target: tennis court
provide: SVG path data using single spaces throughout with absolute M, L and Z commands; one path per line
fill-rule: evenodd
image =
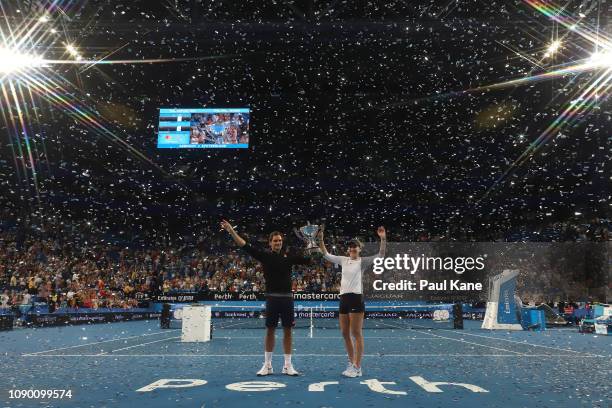
M 492 332 L 479 329 L 480 321 L 464 321 L 465 329 L 408 329 L 387 318 L 385 329 L 364 329 L 366 347 L 362 378 L 348 379 L 341 376 L 346 360 L 339 331 L 332 327 L 297 328 L 294 333 L 294 364 L 303 375 L 292 378 L 278 374 L 282 366 L 282 348 L 278 337 L 273 363 L 275 375 L 257 378 L 254 373 L 261 367 L 263 329 L 230 327 L 215 330 L 213 340 L 207 343 L 181 343 L 179 329 L 160 330 L 159 321 L 139 321 L 97 325 L 20 329 L 0 334 L 0 343 L 5 348 L 0 356 L 4 380 L 0 383 L 3 407 L 195 407 L 279 406 L 332 407 L 402 406 L 425 407 L 607 407 L 611 405 L 612 343 L 610 337 L 579 334 L 575 329 L 561 329 L 542 332 Z M 73 398 L 60 400 L 9 399 L 10 389 L 71 389 Z M 202 380 L 198 386 L 141 390 L 158 381 L 171 380 Z M 170 385 L 191 385 L 192 381 L 174 381 Z M 431 384 L 436 382 L 461 383 L 465 385 Z M 267 383 L 235 384 L 262 380 Z

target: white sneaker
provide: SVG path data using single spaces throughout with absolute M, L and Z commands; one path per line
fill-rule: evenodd
M 282 374 L 288 375 L 291 376 L 298 376 L 299 374 L 300 373 L 296 371 L 292 365 L 288 365 L 290 366 L 284 366 L 282 370 Z
M 346 369 L 342 374 L 343 375 L 350 378 L 361 377 L 362 373 L 361 368 L 357 368 L 353 365 L 351 363 L 351 366 Z
M 266 376 L 272 374 L 273 374 L 273 369 L 271 365 L 267 365 L 265 362 L 262 367 L 257 373 L 256 375 L 259 376 Z
M 342 373 L 342 375 L 347 376 L 347 373 L 350 372 L 351 369 L 353 369 L 353 365 L 352 362 L 349 361 L 347 364 L 346 368 Z

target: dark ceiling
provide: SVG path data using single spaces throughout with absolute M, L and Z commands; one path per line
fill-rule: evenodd
M 61 85 L 54 89 L 103 127 L 82 120 L 74 110 L 39 94 L 24 99 L 30 158 L 24 134 L 11 126 L 6 98 L 2 100 L 5 116 L 0 166 L 5 217 L 36 220 L 89 219 L 102 231 L 171 229 L 184 230 L 227 217 L 243 223 L 254 222 L 261 228 L 321 220 L 354 231 L 368 230 L 379 222 L 404 231 L 496 230 L 571 219 L 579 212 L 587 218 L 608 216 L 611 103 L 604 97 L 593 108 L 564 125 L 524 163 L 512 165 L 600 72 L 569 74 L 544 81 L 531 81 L 520 85 L 478 90 L 474 89 L 543 73 L 561 64 L 573 64 L 587 57 L 593 45 L 532 8 L 527 2 L 453 1 L 414 2 L 364 1 L 167 1 L 61 1 L 50 11 L 51 23 L 59 32 L 32 45 L 47 58 L 68 59 L 64 43 L 73 43 L 87 60 L 128 60 L 122 64 L 54 65 L 36 73 Z M 163 151 L 155 148 L 159 107 L 250 107 L 252 111 L 251 147 L 246 151 Z M 51 2 L 4 2 L 3 32 L 31 24 Z M 608 2 L 570 2 L 565 9 L 568 14 L 586 13 L 585 21 L 607 29 Z M 542 58 L 549 41 L 564 37 L 564 47 L 553 59 Z M 27 82 L 14 82 L 26 90 Z M 141 60 L 164 60 L 152 64 Z

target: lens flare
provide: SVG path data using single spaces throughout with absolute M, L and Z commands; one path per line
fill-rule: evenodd
M 545 57 L 549 57 L 557 53 L 561 46 L 561 42 L 559 40 L 555 40 L 549 45 L 545 54 Z
M 43 57 L 31 54 L 24 53 L 14 49 L 4 47 L 0 47 L 0 73 L 7 74 L 32 68 L 41 67 L 45 66 L 45 61 Z
M 590 56 L 588 63 L 596 67 L 608 68 L 612 68 L 612 52 L 596 52 Z

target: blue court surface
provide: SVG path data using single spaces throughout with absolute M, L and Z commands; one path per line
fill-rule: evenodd
M 380 406 L 405 407 L 612 407 L 612 337 L 579 334 L 575 328 L 533 332 L 486 331 L 478 329 L 480 322 L 466 321 L 466 330 L 441 329 L 427 330 L 402 329 L 365 330 L 366 354 L 363 364 L 364 377 L 352 379 L 339 375 L 347 363 L 338 329 L 315 329 L 311 339 L 309 329 L 296 329 L 294 335 L 294 366 L 303 373 L 297 378 L 279 374 L 283 364 L 280 338 L 278 338 L 273 362 L 275 374 L 267 377 L 254 376 L 262 363 L 263 329 L 224 329 L 215 331 L 215 336 L 210 343 L 180 343 L 180 330 L 160 330 L 158 320 L 107 324 L 33 329 L 29 328 L 0 333 L 2 378 L 0 389 L 2 407 L 241 407 L 249 406 L 370 407 Z M 25 389 L 68 389 L 72 391 L 72 399 L 10 399 L 9 391 Z M 158 388 L 151 391 L 140 390 L 158 380 L 201 380 L 197 386 L 178 388 Z M 169 385 L 190 385 L 191 381 L 174 381 Z M 468 386 L 437 384 L 433 382 L 464 383 Z M 268 383 L 229 385 L 263 380 Z M 241 387 L 247 391 L 234 390 Z

